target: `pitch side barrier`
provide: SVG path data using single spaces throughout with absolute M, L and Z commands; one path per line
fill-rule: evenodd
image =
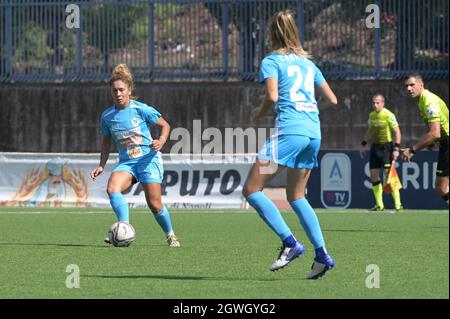
M 109 176 L 118 161 L 118 154 L 111 154 L 104 173 L 94 181 L 89 177 L 89 172 L 99 164 L 99 154 L 48 153 L 0 153 L 0 206 L 77 207 L 110 207 L 106 187 Z M 249 207 L 242 196 L 242 189 L 249 170 L 255 159 L 255 154 L 163 154 L 165 172 L 162 187 L 163 202 L 170 208 L 203 208 L 212 209 Z M 358 151 L 322 150 L 319 154 L 319 168 L 313 170 L 306 195 L 314 208 L 370 208 L 374 202 L 369 177 L 368 157 L 361 159 Z M 423 151 L 416 154 L 413 162 L 407 163 L 399 162 L 397 169 L 404 188 L 400 191 L 404 208 L 419 209 L 447 209 L 444 203 L 434 191 L 434 186 L 437 151 Z M 124 192 L 130 206 L 136 208 L 147 207 L 143 191 L 139 184 L 135 184 Z M 268 188 L 280 188 L 285 186 L 286 171 L 269 182 Z M 394 206 L 390 195 L 385 195 L 386 209 Z M 265 172 L 270 172 L 274 167 L 269 165 Z
M 104 171 L 94 182 L 89 175 L 91 170 L 98 166 L 100 154 L 38 153 L 0 153 L 0 206 L 40 206 L 63 207 L 110 207 L 109 200 L 106 191 L 107 181 L 112 171 L 118 162 L 118 154 L 111 154 Z M 242 187 L 251 164 L 254 160 L 254 155 L 225 155 L 165 154 L 163 157 L 165 173 L 162 188 L 163 201 L 168 208 L 240 208 L 243 202 Z M 136 208 L 147 208 L 145 196 L 141 186 L 138 182 L 125 191 L 125 197 L 130 206 Z

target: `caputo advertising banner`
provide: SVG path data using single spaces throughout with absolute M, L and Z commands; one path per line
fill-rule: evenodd
M 117 154 L 111 154 L 104 173 L 94 181 L 89 177 L 89 172 L 99 164 L 99 154 L 55 154 L 33 153 L 0 153 L 0 206 L 75 207 L 110 207 L 106 189 L 108 178 L 118 162 Z M 248 207 L 242 196 L 242 189 L 251 166 L 255 158 L 255 154 L 234 155 L 214 155 L 168 154 L 163 156 L 164 166 L 164 177 L 162 185 L 162 200 L 170 208 L 237 208 Z M 335 209 L 358 208 L 366 209 L 372 207 L 374 203 L 369 167 L 369 157 L 360 158 L 359 151 L 321 150 L 318 157 L 319 167 L 313 170 L 308 184 L 307 197 L 313 207 Z M 434 191 L 437 151 L 423 151 L 417 153 L 411 162 L 400 162 L 396 164 L 399 177 L 403 187 L 400 191 L 403 206 L 407 209 L 448 209 L 445 203 Z M 124 192 L 130 207 L 141 208 L 147 207 L 144 193 L 140 184 L 136 183 Z M 283 172 L 269 183 L 268 187 L 285 187 L 286 172 Z M 392 195 L 384 194 L 385 209 L 393 209 Z M 275 169 L 269 165 L 267 172 Z
M 47 154 L 25 153 L 0 153 L 0 206 L 75 207 L 110 207 L 106 189 L 109 176 L 118 162 L 117 154 L 111 154 L 104 171 L 94 182 L 90 177 L 90 171 L 99 164 L 99 154 Z M 240 208 L 243 202 L 242 188 L 254 156 L 190 155 L 163 155 L 164 177 L 162 185 L 162 198 L 165 205 L 171 208 Z M 124 192 L 127 201 L 131 207 L 140 208 L 147 207 L 143 190 L 140 184 L 136 183 Z

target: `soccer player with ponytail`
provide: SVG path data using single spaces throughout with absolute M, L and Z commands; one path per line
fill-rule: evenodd
M 140 182 L 144 191 L 147 203 L 156 220 L 166 235 L 167 242 L 170 247 L 179 247 L 180 243 L 173 230 L 170 215 L 167 209 L 163 204 L 161 198 L 161 185 L 164 172 L 162 158 L 160 151 L 167 140 L 171 127 L 156 109 L 146 104 L 136 101 L 132 95 L 134 85 L 131 72 L 125 64 L 119 64 L 114 69 L 109 83 L 114 104 L 102 113 L 100 124 L 102 139 L 101 155 L 99 166 L 91 171 L 90 175 L 93 180 L 103 172 L 111 150 L 113 140 L 119 153 L 119 163 L 112 173 L 108 181 L 107 190 L 111 206 L 116 215 L 118 221 L 129 222 L 129 207 L 122 193 L 136 182 Z M 161 128 L 160 138 L 155 139 L 151 136 L 150 128 L 154 124 Z M 104 241 L 109 243 L 108 238 Z

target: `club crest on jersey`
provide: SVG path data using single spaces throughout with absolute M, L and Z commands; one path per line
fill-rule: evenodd
M 135 117 L 134 116 L 131 120 L 131 124 L 133 127 L 137 127 L 139 124 L 139 119 Z

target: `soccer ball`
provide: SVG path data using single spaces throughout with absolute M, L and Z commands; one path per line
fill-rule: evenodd
M 130 246 L 135 239 L 135 229 L 130 223 L 126 222 L 115 222 L 110 228 L 108 232 L 108 236 L 109 240 L 113 246 L 118 247 L 126 247 Z

